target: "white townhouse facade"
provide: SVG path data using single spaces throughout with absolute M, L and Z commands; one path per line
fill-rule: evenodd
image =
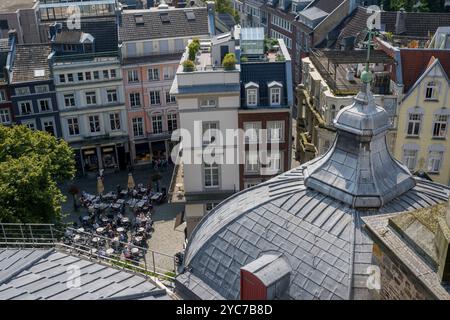
M 112 170 L 124 169 L 128 164 L 129 152 L 127 118 L 121 68 L 118 55 L 113 53 L 100 53 L 75 56 L 67 56 L 55 57 L 53 68 L 55 82 L 57 101 L 61 109 L 60 114 L 63 137 L 76 151 L 77 165 L 83 174 L 90 172 L 97 172 L 101 169 Z

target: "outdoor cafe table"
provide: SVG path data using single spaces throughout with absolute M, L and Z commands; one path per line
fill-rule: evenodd
M 137 202 L 136 206 L 139 208 L 141 208 L 145 206 L 146 202 L 147 201 L 140 200 L 142 201 Z
M 75 240 L 73 241 L 79 241 L 81 239 L 80 235 L 76 234 L 78 235 L 75 235 L 73 239 Z
M 92 237 L 92 242 L 96 243 L 99 242 L 100 238 L 98 237 L 94 237 L 93 239 Z
M 90 216 L 86 215 L 87 216 L 83 216 L 82 219 L 84 221 L 88 221 L 90 218 Z
M 136 242 L 140 242 L 139 243 L 143 240 L 143 237 L 141 236 L 136 236 L 135 238 Z
M 125 202 L 125 200 L 123 199 L 119 199 L 116 201 L 116 205 L 117 204 L 123 205 Z
M 128 191 L 127 190 L 123 190 L 119 193 L 124 196 L 128 194 Z
M 102 227 L 100 227 L 96 229 L 96 232 L 99 233 L 103 233 L 105 229 Z
M 114 249 L 110 248 L 106 250 L 106 254 L 109 255 L 115 254 L 114 253 Z
M 107 217 L 103 217 L 102 216 L 101 221 L 105 223 L 109 222 L 109 219 Z
M 146 230 L 142 227 L 141 227 L 136 231 L 139 233 L 141 233 L 145 231 Z
M 140 188 L 139 191 L 141 193 L 146 193 L 147 191 L 147 189 L 145 188 Z
M 90 250 L 91 254 L 96 254 L 97 253 L 97 249 L 93 248 Z
M 163 196 L 161 195 L 163 194 L 158 192 L 154 194 L 151 198 L 151 200 L 155 201 L 159 199 L 161 197 L 159 196 Z
M 78 228 L 77 231 L 80 232 L 80 233 L 85 231 L 85 229 L 81 227 L 82 228 Z
M 129 218 L 128 217 L 124 217 L 121 219 L 122 223 L 128 223 L 129 222 Z
M 121 208 L 122 205 L 118 203 L 114 203 L 116 204 L 113 204 L 112 203 L 111 208 L 116 209 L 117 209 L 117 210 Z
M 119 227 L 118 229 L 117 227 L 117 232 L 121 233 L 124 232 L 124 228 L 123 227 Z
M 139 249 L 137 248 L 132 248 L 131 251 L 132 254 L 137 254 L 139 251 Z

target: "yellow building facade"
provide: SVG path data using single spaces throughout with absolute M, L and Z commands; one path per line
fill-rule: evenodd
M 426 70 L 406 94 L 398 108 L 398 128 L 394 151 L 395 157 L 400 160 L 413 172 L 421 171 L 426 173 L 433 181 L 446 185 L 450 185 L 450 135 L 449 131 L 450 113 L 450 81 L 438 59 L 432 58 Z

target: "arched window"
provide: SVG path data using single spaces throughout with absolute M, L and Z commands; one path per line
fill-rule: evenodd
M 340 110 L 341 110 L 346 106 L 342 105 L 341 105 L 339 109 Z
M 331 105 L 330 110 L 330 122 L 331 122 L 335 119 L 336 115 L 336 107 L 333 103 L 333 105 Z

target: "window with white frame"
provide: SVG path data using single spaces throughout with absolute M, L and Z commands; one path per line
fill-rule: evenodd
M 116 69 L 111 69 L 110 72 L 110 77 L 112 78 L 116 78 L 117 76 L 117 74 Z
M 140 97 L 140 93 L 130 93 L 130 105 L 132 108 L 135 107 L 139 107 L 141 106 Z
M 114 103 L 118 101 L 117 89 L 110 89 L 108 90 L 107 91 L 107 97 L 108 103 Z
M 257 104 L 257 89 L 253 88 L 250 88 L 246 90 L 246 98 L 247 106 L 256 106 Z
M 30 119 L 32 120 L 25 120 L 21 121 L 21 124 L 32 130 L 36 130 L 36 124 L 34 119 Z
M 35 92 L 38 93 L 48 93 L 49 91 L 49 86 L 47 85 L 37 85 L 39 86 L 35 86 Z
M 268 155 L 268 164 L 266 168 L 269 169 L 270 173 L 275 174 L 280 172 L 281 170 L 281 156 L 279 152 L 269 152 Z
M 139 137 L 144 135 L 144 128 L 143 119 L 142 117 L 132 118 L 133 133 L 134 137 Z
M 270 103 L 273 107 L 275 105 L 280 105 L 281 101 L 281 88 L 277 87 L 273 87 L 275 88 L 270 88 Z
M 92 80 L 92 76 L 91 72 L 85 72 L 85 77 L 86 81 L 88 81 Z M 93 73 L 94 75 L 94 79 L 97 80 L 99 79 L 99 75 L 98 71 L 94 71 Z
M 75 95 L 72 93 L 68 94 L 64 94 L 64 103 L 65 107 L 69 108 L 77 106 L 75 104 Z
M 4 124 L 10 124 L 11 122 L 11 118 L 10 111 L 7 109 L 0 109 L 0 124 L 6 125 Z
M 128 82 L 138 82 L 139 80 L 138 71 L 136 70 L 129 70 L 128 73 Z
M 216 140 L 216 134 L 219 126 L 219 122 L 202 122 L 202 131 L 203 135 L 202 137 L 203 145 L 207 145 L 215 142 Z
M 97 133 L 101 131 L 100 122 L 99 116 L 97 115 L 92 115 L 94 116 L 89 116 L 89 124 L 90 132 L 93 133 Z
M 175 96 L 172 95 L 171 96 L 169 91 L 166 91 L 165 94 L 166 100 L 166 104 L 171 104 L 176 103 L 176 99 Z
M 120 114 L 121 113 L 111 113 L 110 115 L 109 113 L 110 122 L 110 126 L 112 131 L 116 131 L 121 129 Z
M 175 113 L 168 113 L 167 115 L 168 131 L 171 132 L 175 131 L 177 128 L 177 114 Z
M 4 102 L 7 101 L 6 92 L 4 90 L 0 90 L 0 102 Z
M 404 165 L 406 165 L 409 170 L 412 171 L 415 169 L 417 161 L 417 158 L 418 150 L 412 149 L 404 149 L 403 157 L 403 161 Z
M 428 82 L 426 87 L 425 98 L 428 100 L 437 100 L 439 96 L 439 85 L 438 83 L 434 81 L 429 81 L 431 82 Z
M 208 213 L 218 205 L 220 203 L 206 203 L 205 205 L 205 209 L 206 213 Z
M 70 82 L 74 82 L 74 75 L 72 73 L 68 73 L 70 74 L 67 74 L 67 81 Z
M 412 136 L 418 136 L 420 132 L 421 122 L 422 118 L 422 114 L 418 113 L 410 113 L 408 117 L 407 131 L 407 135 Z
M 268 121 L 267 123 L 267 127 L 268 141 L 271 142 L 280 142 L 284 140 L 284 121 Z
M 80 134 L 80 132 L 78 118 L 74 117 L 72 118 L 67 118 L 68 132 L 69 136 L 76 136 Z
M 89 105 L 95 105 L 97 103 L 96 96 L 96 92 L 94 91 L 90 91 L 85 93 L 86 100 L 86 104 Z
M 78 81 L 84 81 L 84 73 L 83 72 L 79 72 L 77 75 Z
M 261 122 L 244 122 L 243 127 L 244 125 L 245 137 L 245 143 L 257 143 L 258 141 L 260 131 L 261 127 Z
M 43 100 L 38 100 L 38 104 L 39 106 L 40 112 L 48 112 L 52 111 L 51 102 L 51 100 L 49 99 L 41 99 Z
M 291 49 L 292 47 L 292 39 L 284 35 L 277 31 L 272 29 L 271 32 L 271 37 L 275 39 L 283 39 L 285 43 L 287 48 Z
M 32 114 L 33 113 L 31 101 L 22 101 L 24 102 L 19 102 L 19 107 L 20 113 L 21 115 L 25 115 Z
M 164 67 L 163 70 L 163 74 L 164 80 L 169 80 L 173 78 L 173 68 L 171 67 Z
M 153 115 L 152 118 L 152 123 L 153 133 L 162 133 L 163 131 L 162 115 Z
M 17 88 L 16 87 L 15 92 L 17 96 L 28 95 L 30 94 L 30 90 L 29 87 L 19 87 L 21 88 Z
M 59 82 L 61 83 L 65 83 L 66 81 L 66 79 L 65 74 L 60 74 L 59 77 Z
M 109 79 L 109 70 L 103 70 L 103 78 L 105 79 Z
M 259 172 L 258 152 L 256 151 L 247 151 L 245 155 L 245 164 L 244 168 L 246 173 L 255 173 Z
M 161 104 L 160 97 L 160 92 L 158 91 L 150 91 L 150 104 L 153 105 L 159 105 Z
M 443 156 L 443 152 L 441 151 L 430 151 L 428 157 L 428 164 L 427 169 L 429 173 L 439 173 L 439 172 L 441 168 Z
M 55 135 L 54 120 L 52 119 L 42 119 L 42 125 L 43 131 L 44 131 L 51 134 L 51 135 Z
M 433 131 L 433 138 L 445 138 L 447 134 L 448 126 L 448 122 L 449 116 L 446 114 L 436 114 L 435 116 L 434 114 Z
M 159 69 L 155 68 L 152 68 L 148 69 L 148 80 L 151 81 L 158 81 L 159 79 Z
M 204 163 L 204 187 L 207 188 L 214 188 L 219 186 L 219 165 L 215 163 L 211 164 L 208 164 Z
M 207 98 L 201 98 L 200 101 L 200 107 L 215 107 L 217 106 L 217 102 L 216 98 L 209 97 Z

